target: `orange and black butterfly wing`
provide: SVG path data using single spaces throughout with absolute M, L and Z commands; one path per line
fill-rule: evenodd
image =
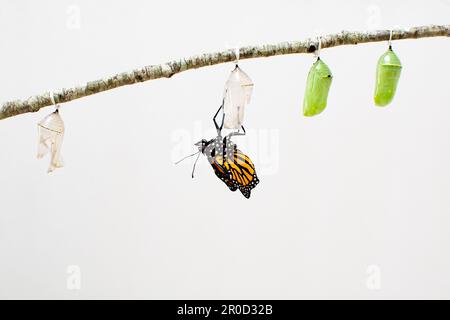
M 250 198 L 251 190 L 260 182 L 256 174 L 255 168 L 253 163 L 249 157 L 243 153 L 239 149 L 235 149 L 233 153 L 227 159 L 224 163 L 222 168 L 225 168 L 228 174 L 230 179 L 235 183 L 241 192 L 246 198 Z
M 223 167 L 223 160 L 222 156 L 216 156 L 211 163 L 212 166 L 217 177 L 225 183 L 231 191 L 235 191 L 238 189 L 238 185 L 231 178 L 230 180 L 230 175 L 228 171 Z

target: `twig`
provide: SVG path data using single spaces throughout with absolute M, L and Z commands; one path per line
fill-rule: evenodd
M 89 82 L 84 85 L 71 88 L 65 88 L 54 91 L 56 103 L 63 103 L 123 86 L 160 78 L 169 78 L 178 73 L 188 70 L 234 61 L 236 57 L 234 49 L 220 52 L 198 55 L 157 65 L 147 66 L 127 72 L 123 72 L 109 77 Z M 239 60 L 254 58 L 267 57 L 279 55 L 307 53 L 313 53 L 318 45 L 316 37 L 301 41 L 285 42 L 269 45 L 240 47 Z M 344 45 L 353 45 L 361 43 L 389 41 L 390 30 L 379 30 L 370 32 L 352 31 L 343 31 L 339 33 L 326 35 L 321 37 L 321 49 Z M 29 112 L 35 112 L 44 107 L 52 105 L 49 91 L 39 95 L 32 96 L 25 100 L 16 100 L 3 103 L 0 108 L 0 120 Z M 443 36 L 450 36 L 450 25 L 430 25 L 428 26 L 413 27 L 406 30 L 393 30 L 392 40 L 414 39 Z

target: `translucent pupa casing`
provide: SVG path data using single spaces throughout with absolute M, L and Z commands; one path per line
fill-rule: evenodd
M 224 127 L 228 129 L 239 129 L 243 123 L 244 117 L 245 106 L 250 103 L 254 85 L 249 76 L 237 66 L 231 73 L 225 85 L 224 96 L 224 113 L 225 117 L 224 122 Z
M 38 124 L 38 132 L 39 136 L 37 157 L 39 159 L 43 157 L 50 152 L 51 156 L 50 164 L 47 172 L 51 172 L 58 168 L 63 167 L 63 161 L 61 155 L 61 151 L 65 128 L 64 127 L 64 123 L 58 111 L 56 111 L 51 114 L 47 116 L 42 120 Z
M 303 104 L 303 114 L 306 116 L 314 116 L 319 114 L 326 108 L 327 104 L 327 100 L 329 91 L 332 81 L 332 74 L 330 69 L 319 57 L 316 62 L 312 66 L 308 74 Z
M 400 60 L 396 54 L 393 51 L 391 47 L 379 58 L 377 65 L 376 80 L 374 97 L 374 101 L 377 106 L 385 106 L 389 104 L 393 99 L 395 95 L 396 91 L 402 68 Z

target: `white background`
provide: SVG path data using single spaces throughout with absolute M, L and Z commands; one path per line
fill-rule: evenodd
M 170 79 L 162 79 L 114 90 L 61 105 L 61 113 L 67 128 L 62 152 L 67 166 L 47 176 L 48 159 L 36 160 L 37 124 L 52 108 L 0 121 L 0 298 L 277 298 L 450 298 L 450 141 L 449 38 L 395 41 L 393 46 L 404 66 L 395 102 L 383 109 L 372 105 L 376 60 L 387 48 L 386 42 L 323 49 L 322 58 L 335 74 L 326 111 L 318 117 L 306 118 L 300 115 L 306 77 L 313 60 L 312 55 L 295 55 L 246 60 L 239 63 L 255 82 L 254 96 L 245 116 L 249 136 L 234 139 L 254 161 L 261 181 L 248 201 L 239 192 L 232 193 L 215 176 L 205 158 L 200 159 L 194 181 L 190 176 L 192 160 L 174 166 L 173 161 L 195 150 L 192 143 L 213 136 L 211 117 L 220 104 L 223 86 L 233 65 L 225 64 L 182 73 Z M 0 101 L 22 98 L 49 90 L 67 87 L 145 65 L 241 45 L 298 40 L 333 32 L 450 23 L 450 0 L 421 1 L 109 1 L 24 1 L 0 0 Z M 69 285 L 76 275 L 79 287 Z

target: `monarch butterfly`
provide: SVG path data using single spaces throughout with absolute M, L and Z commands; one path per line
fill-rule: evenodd
M 402 66 L 399 58 L 393 51 L 391 46 L 389 46 L 389 49 L 379 58 L 377 66 L 375 91 L 374 98 L 375 104 L 378 106 L 385 106 L 389 104 L 393 99 L 395 94 L 398 82 L 400 77 Z
M 327 99 L 329 91 L 332 81 L 332 75 L 331 71 L 327 65 L 318 57 L 316 61 L 311 68 L 308 74 L 307 81 L 304 98 L 303 107 L 303 114 L 306 116 L 314 116 L 320 114 L 325 108 L 327 104 Z
M 224 115 L 222 118 L 222 122 L 220 126 L 216 123 L 216 117 L 223 108 L 223 104 L 216 113 L 213 119 L 217 132 L 217 137 L 210 140 L 203 139 L 195 144 L 199 151 L 178 161 L 178 163 L 188 157 L 198 155 L 193 167 L 192 177 L 194 177 L 195 166 L 201 154 L 205 154 L 213 169 L 216 176 L 226 184 L 231 191 L 240 190 L 244 197 L 249 198 L 251 194 L 251 190 L 256 187 L 259 182 L 254 165 L 250 158 L 237 148 L 237 145 L 231 141 L 231 136 L 241 135 L 245 135 L 245 128 L 241 126 L 243 132 L 237 131 L 231 133 L 223 138 L 221 133 L 224 123 Z

